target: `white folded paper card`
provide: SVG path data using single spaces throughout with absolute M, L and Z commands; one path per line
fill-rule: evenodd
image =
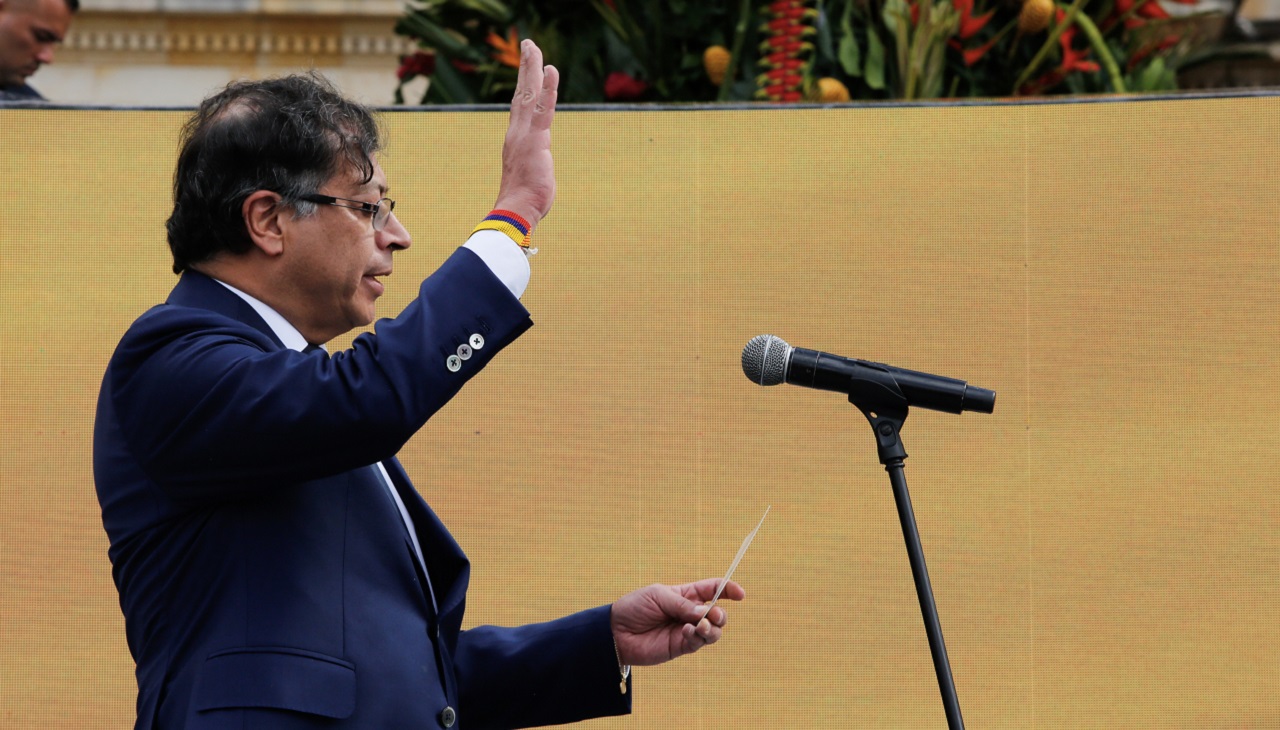
M 724 577 L 720 583 L 710 603 L 707 605 L 706 616 L 714 606 L 746 552 L 751 543 L 758 532 L 771 508 L 771 505 L 766 507 L 765 511 L 756 527 L 746 537 L 743 541 L 737 553 Z

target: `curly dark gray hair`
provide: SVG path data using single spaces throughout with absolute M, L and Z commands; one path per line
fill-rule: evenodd
M 246 197 L 259 190 L 276 191 L 298 216 L 312 215 L 317 207 L 299 198 L 316 192 L 323 183 L 345 168 L 357 172 L 363 185 L 374 175 L 373 155 L 382 147 L 380 128 L 371 110 L 342 96 L 327 80 L 315 73 L 266 80 L 236 82 L 204 101 L 182 129 L 181 146 L 174 178 L 174 208 L 166 226 L 175 274 L 224 252 L 245 253 L 252 245 L 241 211 Z

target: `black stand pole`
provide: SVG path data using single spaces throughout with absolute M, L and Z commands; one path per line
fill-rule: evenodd
M 904 460 L 907 456 L 900 437 L 900 431 L 908 413 L 908 403 L 891 377 L 883 381 L 855 379 L 848 399 L 868 418 L 877 441 L 879 459 L 889 473 L 935 669 L 950 730 L 963 730 L 964 726 L 918 531 L 904 473 Z

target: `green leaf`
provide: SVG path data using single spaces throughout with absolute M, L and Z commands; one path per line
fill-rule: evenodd
M 449 104 L 468 104 L 477 102 L 477 98 L 459 71 L 447 59 L 439 59 L 429 87 L 427 97 L 433 102 Z
M 608 6 L 601 0 L 591 0 L 592 5 L 604 21 L 624 43 L 628 42 L 629 38 L 628 34 L 622 23 L 620 16 L 614 8 Z
M 457 5 L 482 15 L 496 22 L 510 22 L 511 16 L 511 9 L 500 0 L 453 0 Z
M 882 18 L 885 26 L 890 34 L 896 34 L 898 27 L 898 19 L 901 13 L 902 8 L 906 7 L 902 0 L 886 0 L 882 13 Z M 872 30 L 869 29 L 869 35 Z
M 841 38 L 839 44 L 838 59 L 845 73 L 853 77 L 860 77 L 862 73 L 862 63 L 860 49 L 852 23 L 854 1 L 846 4 L 841 23 Z
M 816 30 L 816 37 L 818 54 L 824 59 L 834 58 L 836 56 L 835 45 L 831 25 L 827 20 L 825 14 L 820 14 L 814 26 Z
M 1174 71 L 1167 67 L 1162 57 L 1156 56 L 1139 74 L 1136 80 L 1137 91 L 1161 91 L 1172 90 L 1176 88 L 1176 75 Z
M 718 101 L 724 102 L 736 97 L 740 92 L 734 81 L 744 75 L 739 70 L 749 68 L 750 63 L 744 56 L 744 50 L 750 30 L 750 26 L 756 18 L 752 10 L 751 0 L 741 0 L 737 19 L 734 26 L 732 46 L 730 52 L 730 60 L 726 69 L 725 77 L 719 89 L 715 93 L 714 98 Z M 755 92 L 748 92 L 747 99 Z
M 909 62 L 910 64 L 911 33 L 910 10 L 906 0 L 886 0 L 882 12 L 882 20 L 891 37 L 894 41 L 898 72 L 904 78 L 910 75 Z M 867 29 L 869 34 L 873 33 L 872 26 Z
M 937 98 L 941 96 L 945 80 L 944 76 L 945 56 L 946 47 L 944 43 L 938 43 L 928 49 L 923 76 L 923 86 L 921 98 Z
M 842 68 L 849 75 L 855 77 L 861 76 L 861 52 L 856 38 L 852 33 L 842 37 L 839 46 L 839 60 Z
M 865 72 L 865 80 L 869 87 L 876 90 L 885 90 L 885 50 L 883 45 L 874 29 L 869 28 L 867 35 L 868 45 Z
M 905 0 L 886 0 L 882 12 L 883 21 L 894 43 L 895 65 L 897 72 L 898 96 L 908 98 L 914 97 L 915 69 L 911 68 L 912 28 L 910 18 L 910 9 Z M 868 27 L 869 34 L 873 32 L 872 27 Z
M 473 63 L 480 63 L 486 60 L 480 52 L 446 30 L 440 27 L 422 15 L 415 13 L 401 19 L 397 24 L 397 32 L 418 38 L 427 46 L 449 57 L 460 58 Z
M 937 98 L 941 96 L 945 85 L 946 65 L 945 56 L 947 47 L 946 40 L 958 30 L 959 15 L 951 4 L 934 4 L 930 16 L 931 29 L 928 39 L 929 45 L 924 51 L 922 98 Z

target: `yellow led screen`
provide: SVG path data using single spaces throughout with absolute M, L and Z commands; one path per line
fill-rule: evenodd
M 562 111 L 555 121 L 558 202 L 536 234 L 532 284 L 523 298 L 537 323 L 409 442 L 400 459 L 474 561 L 467 624 L 534 622 L 610 601 L 636 586 L 721 575 L 767 505 L 773 509 L 736 575 L 749 592 L 717 647 L 666 666 L 636 669 L 635 715 L 589 723 L 608 728 L 940 728 L 946 725 L 892 494 L 867 422 L 840 394 L 748 383 L 738 361 L 749 338 L 771 332 L 795 345 L 960 378 L 999 393 L 994 415 L 913 411 L 905 426 L 906 471 L 965 722 L 970 728 L 1271 728 L 1280 726 L 1280 311 L 1280 96 L 1068 104 L 732 110 Z M 97 389 L 108 357 L 126 326 L 174 285 L 164 235 L 180 111 L 0 110 L 0 408 L 0 727 L 130 728 L 135 688 L 91 478 L 91 433 Z M 390 112 L 384 166 L 415 246 L 399 255 L 380 313 L 393 316 L 491 206 L 497 191 L 503 112 Z

